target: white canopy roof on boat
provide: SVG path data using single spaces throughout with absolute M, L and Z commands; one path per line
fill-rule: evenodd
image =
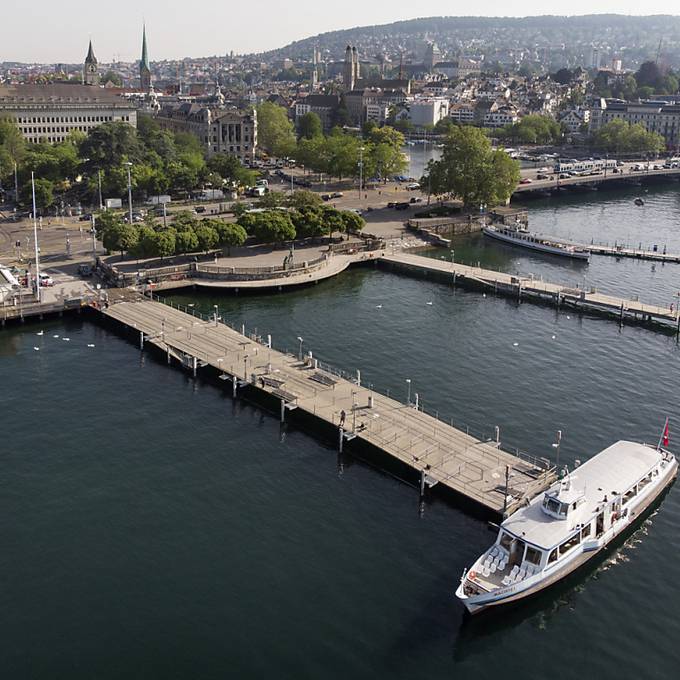
M 650 446 L 628 441 L 619 441 L 599 453 L 569 474 L 569 489 L 563 488 L 564 481 L 555 483 L 546 493 L 564 502 L 571 502 L 582 495 L 586 500 L 562 519 L 552 518 L 542 510 L 543 495 L 536 497 L 529 506 L 520 509 L 502 523 L 502 528 L 531 544 L 547 549 L 559 544 L 570 536 L 579 524 L 586 521 L 594 515 L 606 496 L 608 500 L 627 491 L 637 482 L 648 474 L 662 458 L 663 454 Z

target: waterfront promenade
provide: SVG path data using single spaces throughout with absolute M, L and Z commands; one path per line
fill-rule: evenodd
M 396 463 L 404 476 L 420 482 L 421 488 L 440 485 L 497 514 L 514 510 L 526 499 L 541 492 L 554 478 L 554 472 L 548 460 L 514 455 L 503 450 L 497 441 L 483 441 L 411 405 L 401 403 L 361 384 L 360 375 L 354 381 L 341 376 L 311 358 L 303 359 L 272 349 L 266 340 L 250 337 L 213 318 L 201 317 L 190 308 L 178 309 L 156 301 L 141 299 L 137 301 L 113 303 L 101 313 L 137 333 L 141 348 L 150 343 L 166 354 L 169 363 L 174 360 L 192 373 L 210 366 L 231 384 L 234 396 L 241 390 L 254 390 L 277 406 L 282 422 L 291 411 L 299 411 L 318 421 L 337 438 L 339 448 L 354 439 L 369 445 Z M 508 494 L 506 503 L 506 472 Z

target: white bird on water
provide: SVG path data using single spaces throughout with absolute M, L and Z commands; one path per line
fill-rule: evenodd
M 380 305 L 376 305 L 376 309 L 380 309 L 382 308 L 382 304 L 378 304 Z
M 426 304 L 430 306 L 434 304 L 433 303 L 432 301 L 428 301 Z
M 70 341 L 70 338 L 66 337 L 63 337 L 62 340 L 68 342 Z
M 44 332 L 44 331 L 40 330 L 42 331 L 37 332 L 36 335 L 39 336 L 43 336 Z
M 96 346 L 93 344 L 88 344 L 87 347 L 89 348 L 93 348 Z
M 40 348 L 36 346 L 35 345 L 33 349 L 36 351 L 39 351 L 40 349 Z
M 53 338 L 59 338 L 59 336 L 60 335 L 57 334 L 53 335 Z
M 516 347 L 520 344 L 518 342 L 514 342 L 513 345 L 515 347 Z

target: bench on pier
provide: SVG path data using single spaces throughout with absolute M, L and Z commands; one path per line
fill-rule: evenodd
M 334 379 L 329 376 L 319 372 L 317 372 L 310 376 L 309 375 L 309 379 L 328 387 L 336 385 L 338 381 Z
M 288 403 L 297 401 L 297 396 L 291 393 L 281 389 L 274 389 L 271 393 L 272 395 L 277 397 L 281 399 L 285 402 Z
M 513 470 L 530 477 L 534 479 L 538 479 L 544 474 L 545 470 L 533 465 L 526 463 L 520 462 L 512 466 Z
M 271 387 L 277 389 L 284 385 L 285 381 L 273 378 L 266 376 L 260 376 L 260 380 L 263 385 Z

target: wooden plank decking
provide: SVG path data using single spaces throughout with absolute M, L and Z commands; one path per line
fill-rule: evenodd
M 241 334 L 223 323 L 200 319 L 154 300 L 114 303 L 102 313 L 130 328 L 138 330 L 144 342 L 151 342 L 188 367 L 210 365 L 236 381 L 247 382 L 252 388 L 266 392 L 280 400 L 282 417 L 291 409 L 300 409 L 338 428 L 338 441 L 357 438 L 371 444 L 415 471 L 428 485 L 441 484 L 499 514 L 503 512 L 506 468 L 510 468 L 510 484 L 512 498 L 508 498 L 508 512 L 514 509 L 527 497 L 533 497 L 554 480 L 554 472 L 537 461 L 528 462 L 499 448 L 496 442 L 481 441 L 421 411 L 347 380 L 318 369 L 313 364 L 274 350 Z M 344 436 L 340 431 L 341 411 L 345 411 Z

